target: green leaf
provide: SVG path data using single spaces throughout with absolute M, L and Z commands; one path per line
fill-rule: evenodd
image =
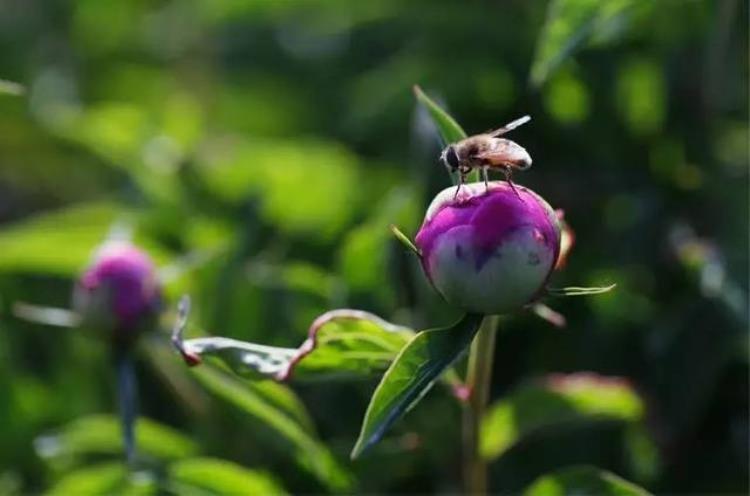
M 92 203 L 71 206 L 52 212 L 37 215 L 7 226 L 0 233 L 0 271 L 16 271 L 64 276 L 73 276 L 88 264 L 95 249 L 120 227 L 127 226 L 133 218 L 133 212 L 111 203 Z M 136 236 L 135 242 L 141 247 L 146 249 L 159 263 L 168 258 L 166 253 L 144 239 L 140 239 Z
M 602 377 L 588 372 L 568 375 L 553 375 L 542 381 L 523 386 L 491 406 L 482 422 L 480 452 L 484 458 L 491 459 L 499 457 L 526 436 L 543 428 L 563 425 L 577 421 L 599 419 L 610 419 L 626 421 L 636 421 L 642 418 L 644 407 L 642 401 L 629 384 L 622 379 Z
M 14 270 L 53 273 L 59 275 L 74 275 L 88 262 L 95 247 L 106 239 L 107 233 L 118 214 L 116 207 L 110 204 L 90 204 L 71 207 L 52 213 L 41 214 L 6 227 L 0 234 L 0 270 Z
M 23 96 L 26 92 L 26 88 L 19 83 L 8 80 L 0 79 L 0 95 Z
M 307 339 L 297 348 L 283 348 L 250 343 L 222 337 L 199 338 L 182 341 L 179 331 L 173 341 L 186 359 L 192 364 L 204 357 L 212 357 L 242 377 L 251 378 L 269 377 L 281 381 L 291 378 L 308 379 L 328 378 L 340 376 L 366 376 L 386 369 L 414 332 L 410 329 L 392 324 L 368 312 L 346 309 L 329 311 L 317 318 L 310 327 Z
M 127 482 L 127 470 L 125 466 L 118 462 L 99 464 L 71 471 L 53 485 L 47 493 L 47 496 L 89 495 L 100 494 L 119 494 Z
M 315 432 L 315 428 L 314 423 L 307 410 L 304 404 L 291 388 L 284 384 L 278 383 L 271 380 L 256 380 L 250 385 L 257 394 L 275 407 L 281 410 L 286 414 L 299 423 L 302 428 L 309 432 Z
M 278 378 L 287 368 L 297 353 L 297 349 L 269 346 L 221 337 L 205 337 L 183 341 L 183 357 L 193 357 L 185 360 L 191 365 L 199 363 L 204 357 L 210 357 L 229 368 L 234 373 L 244 378 L 259 379 L 266 377 Z
M 247 267 L 248 277 L 254 284 L 264 288 L 277 288 L 314 295 L 327 300 L 334 295 L 339 282 L 336 276 L 313 264 L 291 260 L 286 260 L 282 263 L 269 261 L 258 258 L 248 263 Z
M 360 163 L 358 157 L 346 148 L 333 142 L 318 140 L 256 140 L 250 141 L 238 141 L 236 145 L 219 154 L 208 156 L 206 161 L 200 161 L 195 165 L 201 181 L 214 194 L 232 203 L 241 203 L 250 197 L 258 196 L 260 200 L 260 215 L 286 234 L 307 236 L 316 239 L 329 240 L 346 226 L 357 212 L 359 196 L 358 170 Z
M 423 92 L 420 87 L 415 85 L 413 89 L 417 99 L 427 110 L 441 137 L 443 146 L 457 142 L 467 137 L 466 133 L 456 120 Z M 478 181 L 480 176 L 478 169 L 469 174 L 468 179 L 469 182 Z M 449 170 L 448 172 L 454 185 L 458 183 L 458 175 Z
M 359 437 L 351 455 L 354 459 L 380 440 L 389 427 L 397 420 L 425 394 L 439 377 L 466 349 L 478 329 L 483 317 L 477 314 L 468 314 L 451 327 L 419 332 L 401 351 L 384 375 L 370 400 Z
M 391 224 L 390 229 L 394 236 L 403 244 L 416 255 L 421 258 L 422 255 L 420 251 L 414 244 L 409 237 L 404 234 L 397 226 Z
M 202 490 L 209 494 L 223 495 L 232 494 L 280 495 L 287 493 L 274 479 L 264 472 L 249 470 L 235 463 L 224 460 L 209 458 L 192 458 L 173 463 L 168 469 L 169 484 L 176 486 L 177 494 L 194 494 L 196 489 Z
M 606 293 L 612 290 L 616 287 L 616 283 L 611 285 L 602 287 L 575 287 L 553 288 L 546 288 L 546 292 L 550 295 L 555 296 L 581 296 L 594 295 Z
M 415 230 L 423 214 L 422 207 L 417 200 L 421 195 L 413 188 L 400 186 L 393 188 L 372 206 L 367 219 L 355 228 L 351 230 L 340 244 L 338 263 L 341 276 L 349 291 L 354 294 L 367 294 L 369 300 L 374 298 L 384 307 L 393 307 L 396 303 L 390 267 L 392 263 L 390 246 L 391 238 L 388 228 L 394 222 Z
M 651 494 L 644 489 L 610 472 L 591 466 L 576 466 L 566 468 L 544 475 L 536 480 L 523 491 L 524 496 L 562 496 L 574 494 L 578 495 L 615 496 L 643 496 Z
M 317 319 L 310 328 L 308 339 L 303 343 L 285 375 L 298 374 L 300 378 L 309 377 L 352 375 L 371 375 L 387 368 L 413 335 L 413 330 L 390 323 L 373 314 L 356 310 L 342 309 L 328 312 Z
M 649 432 L 645 423 L 637 423 L 629 426 L 624 436 L 625 455 L 629 471 L 633 476 L 637 480 L 641 482 L 650 481 L 655 481 L 662 472 L 662 462 L 660 453 L 654 437 Z
M 417 99 L 427 110 L 439 133 L 445 145 L 459 141 L 467 137 L 466 133 L 458 123 L 442 108 L 425 94 L 419 86 L 414 86 L 414 92 Z
M 589 40 L 601 42 L 609 41 L 618 37 L 626 30 L 638 9 L 649 9 L 652 2 L 645 2 L 634 0 L 611 0 L 607 1 L 593 0 L 552 0 L 549 5 L 546 20 L 539 37 L 530 75 L 531 82 L 536 86 L 541 86 L 559 65 L 578 48 Z
M 54 458 L 62 456 L 82 456 L 100 454 L 120 455 L 124 451 L 120 423 L 116 417 L 108 415 L 92 415 L 75 420 L 54 434 L 37 438 L 34 445 L 42 458 Z M 175 430 L 142 417 L 136 422 L 136 443 L 139 454 L 162 460 L 182 458 L 194 454 L 199 450 L 195 443 Z
M 665 80 L 664 71 L 660 61 L 646 58 L 632 58 L 620 66 L 615 87 L 616 95 L 616 102 L 621 118 L 633 134 L 638 136 L 655 135 L 660 132 L 667 115 L 668 95 L 668 84 Z
M 266 399 L 263 394 L 256 389 L 254 383 L 246 383 L 210 367 L 193 368 L 194 375 L 207 389 L 221 398 L 261 421 L 265 425 L 275 431 L 292 446 L 296 449 L 296 458 L 302 465 L 316 475 L 319 480 L 334 490 L 343 491 L 351 486 L 350 476 L 323 444 L 296 419 L 286 411 Z

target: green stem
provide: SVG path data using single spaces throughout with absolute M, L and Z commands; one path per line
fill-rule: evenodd
M 483 321 L 479 331 L 472 344 L 469 359 L 466 383 L 471 393 L 463 411 L 463 451 L 464 493 L 474 495 L 482 495 L 487 494 L 487 466 L 479 451 L 479 444 L 480 426 L 489 397 L 496 335 L 499 320 L 499 316 L 486 316 Z

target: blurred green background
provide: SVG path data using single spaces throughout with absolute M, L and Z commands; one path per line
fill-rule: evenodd
M 748 3 L 734 0 L 587 0 L 431 2 L 426 1 L 150 0 L 115 1 L 5 0 L 0 5 L 0 273 L 0 495 L 52 491 L 64 494 L 171 491 L 183 494 L 275 492 L 453 493 L 460 489 L 459 407 L 443 389 L 436 389 L 367 456 L 353 463 L 347 459 L 376 379 L 305 384 L 241 383 L 209 374 L 198 382 L 164 343 L 164 331 L 143 341 L 139 363 L 141 469 L 127 477 L 121 461 L 112 365 L 107 346 L 79 332 L 28 323 L 11 315 L 13 301 L 68 308 L 73 283 L 95 248 L 114 229 L 129 231 L 162 267 L 170 311 L 183 291 L 194 297 L 193 330 L 280 346 L 298 346 L 314 317 L 333 307 L 361 308 L 415 328 L 446 325 L 458 316 L 430 290 L 415 260 L 387 232 L 391 222 L 413 235 L 432 196 L 450 182 L 437 160 L 441 143 L 425 112 L 416 106 L 410 87 L 418 83 L 470 132 L 483 132 L 527 113 L 534 119 L 511 135 L 534 157 L 534 168 L 514 177 L 564 210 L 577 238 L 566 268 L 553 279 L 554 286 L 618 283 L 616 291 L 600 297 L 549 301 L 569 322 L 562 331 L 527 313 L 507 317 L 498 336 L 492 398 L 503 399 L 529 380 L 551 373 L 586 371 L 629 378 L 646 409 L 638 422 L 593 419 L 542 430 L 525 437 L 490 465 L 493 489 L 516 493 L 545 472 L 578 463 L 605 468 L 652 491 L 674 493 L 746 493 L 748 489 Z

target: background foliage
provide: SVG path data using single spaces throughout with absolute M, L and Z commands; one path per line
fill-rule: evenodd
M 369 454 L 353 463 L 347 460 L 376 378 L 285 385 L 240 380 L 207 368 L 190 373 L 157 336 L 145 342 L 139 356 L 141 470 L 129 476 L 120 462 L 111 359 L 106 345 L 78 332 L 47 328 L 12 317 L 14 300 L 66 308 L 74 280 L 95 247 L 114 230 L 130 232 L 161 266 L 171 309 L 182 291 L 193 295 L 192 335 L 203 331 L 284 347 L 298 347 L 314 317 L 339 306 L 361 308 L 416 329 L 450 324 L 459 316 L 429 289 L 414 259 L 387 231 L 391 222 L 412 234 L 431 196 L 450 182 L 436 161 L 440 142 L 424 110 L 415 106 L 411 85 L 418 84 L 449 109 L 469 133 L 485 131 L 529 112 L 534 120 L 512 134 L 534 156 L 534 168 L 515 177 L 564 210 L 576 233 L 576 246 L 556 285 L 618 283 L 617 290 L 601 297 L 550 302 L 569 319 L 562 331 L 526 313 L 504 319 L 498 342 L 488 443 L 493 487 L 517 492 L 548 472 L 583 463 L 605 469 L 596 489 L 625 478 L 656 492 L 747 492 L 748 460 L 748 238 L 747 3 L 733 0 L 395 2 L 190 0 L 186 1 L 10 0 L 0 6 L 0 223 L 0 493 L 150 491 L 277 492 L 446 492 L 459 488 L 459 407 L 444 387 L 436 389 Z M 628 392 L 548 392 L 535 381 L 550 374 L 581 371 L 628 378 L 641 399 Z M 537 480 L 530 492 L 544 494 L 592 469 L 573 469 Z M 549 425 L 539 410 L 566 414 L 567 422 Z

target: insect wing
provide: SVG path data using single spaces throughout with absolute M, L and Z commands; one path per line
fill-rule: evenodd
M 513 121 L 498 129 L 489 132 L 488 134 L 493 137 L 497 137 L 507 133 L 520 126 L 530 121 L 531 119 L 530 115 L 526 115 L 522 117 Z

